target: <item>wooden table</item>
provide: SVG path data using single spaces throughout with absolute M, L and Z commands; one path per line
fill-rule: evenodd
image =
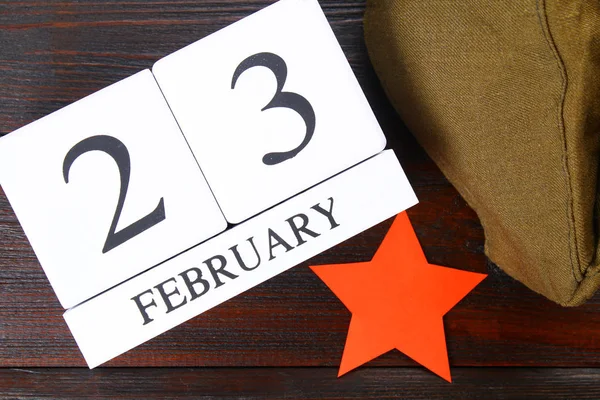
M 351 314 L 306 266 L 315 264 L 369 261 L 390 225 L 389 220 L 119 357 L 98 369 L 89 372 L 62 317 L 62 310 L 4 194 L 0 193 L 0 397 L 105 398 L 192 398 L 230 396 L 250 398 L 363 398 L 367 397 L 446 398 L 520 398 L 529 396 L 547 399 L 600 398 L 600 295 L 575 310 L 562 308 L 532 292 L 486 262 L 483 252 L 484 234 L 477 217 L 410 135 L 390 106 L 369 63 L 362 35 L 362 18 L 365 5 L 363 0 L 343 2 L 328 0 L 321 4 L 388 138 L 389 146 L 395 149 L 421 202 L 408 211 L 430 262 L 491 275 L 444 318 L 454 383 L 449 384 L 395 350 L 340 379 L 335 379 Z M 158 59 L 267 5 L 271 0 L 250 1 L 166 0 L 75 1 L 57 0 L 0 0 L 0 134 L 5 134 L 142 69 L 150 67 Z

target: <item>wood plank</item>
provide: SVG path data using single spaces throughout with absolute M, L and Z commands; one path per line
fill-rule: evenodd
M 476 216 L 416 143 L 388 103 L 369 63 L 362 37 L 361 19 L 365 1 L 340 2 L 329 0 L 321 3 L 386 133 L 390 147 L 395 149 L 422 203 L 408 211 L 430 262 L 480 272 L 490 271 L 491 276 L 446 317 L 450 363 L 456 366 L 598 366 L 600 357 L 600 295 L 578 309 L 563 309 L 531 292 L 496 269 L 487 267 L 483 249 L 483 231 Z M 271 1 L 145 0 L 112 1 L 96 0 L 90 2 L 22 0 L 0 2 L 0 134 L 6 133 L 150 65 L 159 58 L 263 7 Z M 350 315 L 306 265 L 370 260 L 392 221 L 388 221 L 368 231 L 111 362 L 110 366 L 338 366 Z M 4 195 L 0 189 L 0 366 L 84 366 L 84 362 L 62 318 L 62 311 Z M 410 359 L 394 351 L 370 363 L 377 366 L 414 365 Z
M 349 314 L 335 297 L 307 267 L 305 263 L 117 358 L 110 365 L 123 366 L 291 366 L 338 365 L 345 339 Z M 492 270 L 492 275 L 447 315 L 446 322 L 451 365 L 519 365 L 594 366 L 600 361 L 599 341 L 600 319 L 598 296 L 585 306 L 574 309 L 564 309 L 532 293 L 501 273 Z M 38 266 L 30 274 L 26 272 L 29 266 L 15 264 L 10 268 L 1 268 L 3 294 L 0 298 L 0 330 L 2 341 L 0 348 L 0 364 L 6 366 L 84 366 L 83 361 L 61 316 L 62 312 Z M 313 264 L 365 260 L 371 257 L 389 225 L 388 221 L 313 259 Z M 397 352 L 392 352 L 374 361 L 371 365 L 413 365 L 412 361 Z M 426 246 L 426 252 L 431 255 L 432 249 Z
M 600 369 L 520 368 L 457 368 L 453 370 L 454 383 L 450 384 L 425 370 L 418 368 L 362 368 L 337 380 L 335 368 L 233 368 L 189 369 L 185 368 L 153 369 L 128 368 L 122 369 L 107 368 L 95 370 L 54 368 L 50 369 L 0 369 L 0 399 L 18 398 L 105 399 L 161 399 L 165 398 L 196 399 L 239 397 L 246 399 L 353 399 L 378 398 L 445 399 L 469 398 L 492 399 L 542 399 L 546 400 L 572 398 L 589 399 L 600 399 Z

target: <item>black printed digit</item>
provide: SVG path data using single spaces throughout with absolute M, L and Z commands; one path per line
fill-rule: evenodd
M 275 54 L 267 52 L 263 52 L 251 56 L 242 61 L 238 66 L 234 72 L 230 89 L 234 89 L 237 81 L 241 74 L 252 67 L 261 66 L 265 67 L 272 71 L 276 78 L 277 82 L 277 90 L 274 96 L 271 100 L 261 111 L 273 108 L 288 108 L 297 112 L 304 120 L 306 127 L 306 131 L 304 139 L 299 146 L 289 151 L 268 153 L 263 158 L 263 163 L 267 165 L 272 165 L 277 164 L 294 157 L 308 145 L 314 133 L 316 121 L 314 110 L 309 102 L 302 96 L 296 93 L 282 91 L 284 85 L 287 77 L 287 67 L 285 61 L 279 56 Z
M 119 140 L 113 137 L 105 135 L 98 135 L 83 140 L 77 144 L 69 151 L 65 157 L 63 165 L 63 174 L 65 182 L 69 184 L 69 172 L 72 165 L 79 156 L 91 151 L 103 151 L 114 159 L 119 169 L 121 185 L 120 186 L 120 192 L 116 209 L 102 252 L 106 253 L 157 224 L 165 219 L 164 198 L 161 198 L 156 208 L 149 214 L 116 233 L 116 229 L 124 204 L 128 188 L 130 176 L 130 158 L 129 153 L 125 145 Z

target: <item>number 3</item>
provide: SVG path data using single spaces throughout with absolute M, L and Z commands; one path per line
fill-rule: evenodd
M 116 229 L 124 204 L 130 177 L 130 158 L 129 153 L 125 145 L 119 140 L 113 137 L 104 135 L 100 135 L 87 138 L 78 143 L 69 151 L 65 157 L 63 165 L 63 174 L 65 182 L 69 184 L 69 172 L 72 165 L 79 156 L 91 151 L 101 151 L 111 156 L 117 164 L 120 174 L 121 184 L 119 197 L 115 213 L 102 252 L 105 253 L 122 244 L 157 224 L 165 219 L 164 198 L 161 198 L 156 208 L 146 216 L 117 232 Z
M 287 67 L 285 61 L 279 56 L 273 53 L 263 52 L 251 56 L 242 61 L 238 66 L 234 72 L 230 89 L 234 89 L 237 81 L 240 75 L 247 70 L 253 67 L 262 66 L 271 70 L 275 76 L 277 81 L 277 90 L 272 100 L 260 111 L 264 111 L 271 108 L 288 108 L 297 112 L 303 119 L 306 125 L 306 129 L 305 138 L 299 146 L 289 151 L 283 152 L 274 152 L 266 154 L 263 158 L 263 163 L 267 165 L 274 165 L 295 157 L 299 152 L 305 148 L 310 141 L 314 133 L 316 121 L 314 110 L 309 102 L 301 95 L 291 92 L 282 92 L 287 76 Z

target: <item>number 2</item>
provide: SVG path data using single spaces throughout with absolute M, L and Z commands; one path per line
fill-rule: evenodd
M 79 156 L 91 151 L 100 151 L 104 152 L 113 158 L 117 164 L 119 170 L 121 183 L 119 196 L 116 209 L 102 252 L 105 253 L 115 248 L 150 228 L 157 224 L 165 219 L 164 198 L 161 198 L 156 208 L 149 214 L 116 233 L 116 229 L 124 204 L 128 188 L 130 176 L 130 158 L 129 153 L 125 145 L 119 140 L 111 136 L 103 135 L 98 135 L 83 140 L 74 146 L 66 155 L 63 164 L 63 175 L 65 183 L 69 184 L 69 172 L 72 165 Z
M 303 119 L 306 125 L 306 131 L 304 139 L 299 146 L 289 151 L 283 152 L 274 152 L 266 154 L 263 158 L 263 163 L 267 165 L 274 165 L 295 157 L 299 152 L 305 148 L 310 141 L 314 133 L 315 129 L 316 119 L 314 111 L 310 103 L 302 96 L 296 93 L 282 91 L 284 85 L 287 77 L 287 67 L 285 61 L 279 56 L 275 54 L 267 52 L 263 52 L 251 56 L 242 61 L 238 66 L 234 72 L 230 89 L 234 89 L 237 81 L 240 75 L 247 70 L 253 67 L 262 66 L 271 70 L 275 76 L 277 81 L 277 90 L 274 96 L 268 104 L 260 110 L 263 111 L 273 108 L 288 108 L 297 112 Z

